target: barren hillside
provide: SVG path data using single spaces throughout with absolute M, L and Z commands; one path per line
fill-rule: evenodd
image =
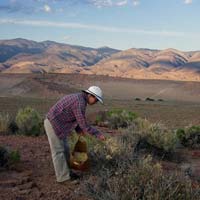
M 104 75 L 115 77 L 120 77 L 138 79 L 156 79 L 190 81 L 200 81 L 200 51 L 184 52 L 174 49 L 159 50 L 143 49 L 137 49 L 133 48 L 127 50 L 121 51 L 107 47 L 103 47 L 95 49 L 93 48 L 63 44 L 50 41 L 38 42 L 22 39 L 15 39 L 11 40 L 0 40 L 0 72 L 5 73 L 70 73 Z

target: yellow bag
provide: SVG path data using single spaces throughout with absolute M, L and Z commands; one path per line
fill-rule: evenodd
M 89 168 L 89 160 L 87 150 L 87 145 L 86 141 L 83 136 L 79 136 L 78 140 L 75 145 L 73 152 L 72 150 L 72 155 L 70 157 L 70 167 L 73 169 L 83 171 L 87 171 Z

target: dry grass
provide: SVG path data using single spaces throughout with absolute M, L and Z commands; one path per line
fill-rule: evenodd
M 0 113 L 0 133 L 7 133 L 10 121 L 10 117 L 8 113 Z

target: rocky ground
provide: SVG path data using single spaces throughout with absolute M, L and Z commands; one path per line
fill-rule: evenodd
M 21 162 L 13 169 L 0 171 L 0 200 L 21 200 L 30 199 L 28 200 L 37 199 L 85 199 L 75 194 L 81 189 L 81 184 L 73 185 L 69 183 L 69 185 L 61 185 L 55 182 L 55 178 L 54 171 L 51 158 L 49 146 L 46 136 L 35 137 L 13 136 L 0 136 L 0 145 L 6 145 L 14 149 L 18 149 L 20 153 L 21 157 Z

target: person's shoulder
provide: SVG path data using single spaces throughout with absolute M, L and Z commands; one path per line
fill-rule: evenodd
M 80 102 L 78 101 L 83 101 L 84 100 L 83 96 L 81 92 L 77 93 L 73 93 L 65 96 L 64 98 L 65 98 L 75 101 Z

